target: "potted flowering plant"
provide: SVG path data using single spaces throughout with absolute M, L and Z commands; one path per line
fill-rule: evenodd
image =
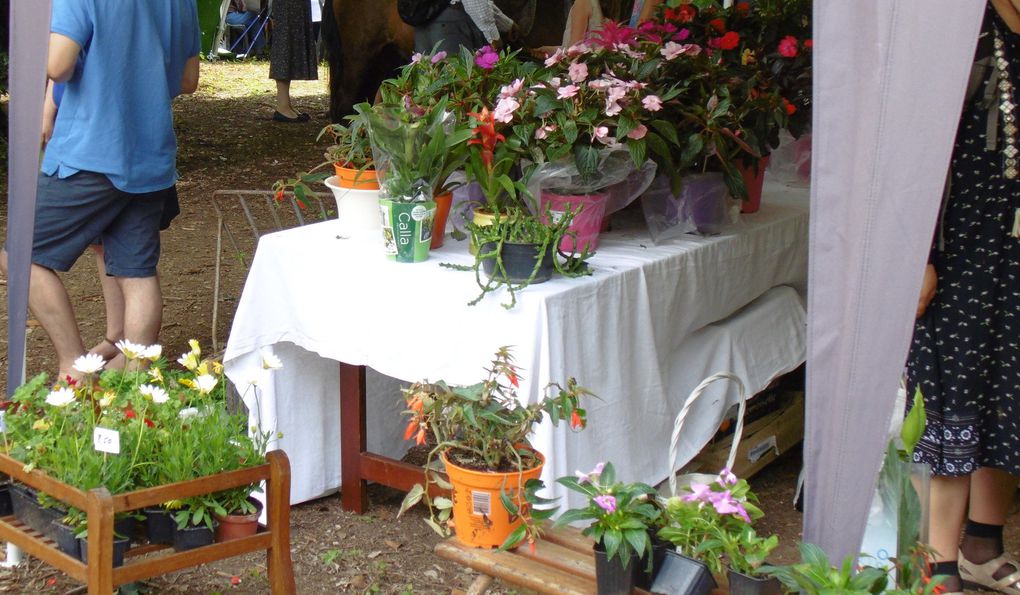
M 427 258 L 432 236 L 436 205 L 433 199 L 433 189 L 439 180 L 459 166 L 449 158 L 462 152 L 457 148 L 467 142 L 472 133 L 457 126 L 457 119 L 447 107 L 447 98 L 442 98 L 430 109 L 420 113 L 404 105 L 371 104 L 363 103 L 354 107 L 367 124 L 375 163 L 381 179 L 380 202 L 385 253 L 393 260 L 400 262 L 421 262 Z
M 443 382 L 417 382 L 404 391 L 410 417 L 404 437 L 421 445 L 434 440 L 435 445 L 428 454 L 426 480 L 409 491 L 400 508 L 400 514 L 424 499 L 431 516 L 425 521 L 439 534 L 448 536 L 454 528 L 458 540 L 470 546 L 512 548 L 526 540 L 533 545 L 540 532 L 539 522 L 550 517 L 553 510 L 534 510 L 530 505 L 538 486 L 544 458 L 528 444 L 527 438 L 536 423 L 547 417 L 554 425 L 566 419 L 574 430 L 584 428 L 586 414 L 579 400 L 592 393 L 570 378 L 564 386 L 554 383 L 546 387 L 544 397 L 537 402 L 525 405 L 517 393 L 521 378 L 507 347 L 502 347 L 496 353 L 482 381 L 470 386 L 451 386 Z M 430 468 L 436 457 L 442 458 L 449 481 Z M 453 491 L 452 497 L 434 494 L 430 486 Z
M 681 95 L 683 83 L 661 85 L 650 81 L 685 81 L 683 77 L 666 78 L 661 76 L 666 61 L 661 52 L 661 38 L 648 36 L 632 28 L 607 21 L 588 41 L 558 50 L 546 59 L 544 68 L 536 74 L 537 81 L 524 92 L 530 97 L 521 127 L 543 162 L 537 177 L 542 203 L 549 204 L 553 214 L 575 211 L 574 228 L 577 237 L 560 247 L 566 251 L 587 249 L 594 252 L 608 197 L 606 188 L 626 179 L 650 157 L 666 172 L 674 170 L 673 154 L 680 150 L 676 124 L 664 116 L 663 106 Z
M 719 584 L 729 584 L 732 593 L 778 593 L 778 584 L 767 579 L 759 579 L 754 576 L 769 554 L 778 544 L 777 536 L 759 537 L 753 529 L 752 522 L 763 514 L 755 504 L 757 500 L 746 481 L 737 479 L 728 469 L 724 469 L 713 482 L 706 484 L 695 483 L 686 488 L 685 493 L 669 499 L 665 505 L 667 525 L 659 531 L 659 536 L 671 542 L 680 553 L 704 563 Z
M 600 463 L 588 474 L 578 472 L 576 477 L 560 477 L 556 481 L 568 489 L 582 494 L 589 500 L 584 507 L 566 510 L 556 521 L 557 526 L 582 521 L 591 521 L 590 525 L 583 530 L 584 534 L 593 538 L 595 542 L 596 575 L 599 594 L 629 594 L 634 587 L 637 576 L 636 570 L 642 559 L 649 566 L 652 562 L 652 543 L 648 530 L 656 525 L 661 512 L 654 502 L 656 491 L 645 483 L 625 483 L 617 481 L 612 463 Z

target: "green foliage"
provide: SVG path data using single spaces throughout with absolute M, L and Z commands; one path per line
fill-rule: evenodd
M 547 256 L 551 258 L 556 272 L 566 277 L 578 277 L 592 274 L 586 261 L 590 256 L 586 249 L 579 255 L 565 253 L 558 249 L 563 238 L 575 236 L 569 227 L 575 216 L 575 212 L 567 212 L 557 220 L 547 213 L 543 220 L 521 209 L 511 209 L 506 212 L 496 212 L 490 225 L 480 225 L 470 222 L 466 225 L 476 250 L 474 265 L 468 266 L 443 263 L 439 266 L 457 270 L 474 272 L 481 293 L 468 304 L 475 305 L 483 299 L 486 294 L 502 287 L 506 288 L 510 298 L 508 302 L 502 304 L 505 309 L 512 309 L 516 304 L 516 293 L 524 289 L 533 282 Z M 535 246 L 537 258 L 528 277 L 522 280 L 515 280 L 508 274 L 504 260 L 504 252 L 506 244 L 531 244 Z M 484 274 L 485 261 L 493 262 L 493 275 Z
M 661 511 L 655 504 L 655 489 L 645 483 L 625 483 L 616 481 L 615 471 L 611 463 L 597 465 L 596 470 L 580 477 L 560 477 L 556 482 L 573 491 L 583 494 L 588 500 L 584 507 L 566 510 L 556 521 L 557 526 L 583 521 L 593 521 L 583 532 L 603 546 L 609 559 L 619 556 L 623 564 L 627 566 L 633 553 L 639 558 L 649 558 L 652 550 L 648 531 L 658 524 Z

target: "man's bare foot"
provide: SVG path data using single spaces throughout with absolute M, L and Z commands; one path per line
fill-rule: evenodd
M 116 356 L 120 355 L 120 351 L 116 346 L 114 341 L 108 338 L 104 338 L 101 342 L 89 349 L 89 353 L 94 353 L 100 355 L 107 362 L 113 360 Z

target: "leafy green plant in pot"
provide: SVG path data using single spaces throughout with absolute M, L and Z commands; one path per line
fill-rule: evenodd
M 557 220 L 549 218 L 547 223 L 521 208 L 515 208 L 503 213 L 496 213 L 489 224 L 482 225 L 472 222 L 467 226 L 473 243 L 477 246 L 474 264 L 469 266 L 446 263 L 440 263 L 443 267 L 464 271 L 473 271 L 481 293 L 468 304 L 477 304 L 488 293 L 502 287 L 506 288 L 511 299 L 502 306 L 509 309 L 516 305 L 516 293 L 532 284 L 547 281 L 555 271 L 569 278 L 592 274 L 586 260 L 589 256 L 586 251 L 581 254 L 565 254 L 557 251 L 562 239 L 572 234 L 569 228 L 574 213 L 569 212 Z
M 426 259 L 431 242 L 436 205 L 433 199 L 433 188 L 445 172 L 457 169 L 460 165 L 450 158 L 463 153 L 457 149 L 471 137 L 471 131 L 457 126 L 457 120 L 448 109 L 445 97 L 423 113 L 414 112 L 403 105 L 371 105 L 364 103 L 355 106 L 355 110 L 362 116 L 367 124 L 376 168 L 380 178 L 380 201 L 384 250 L 388 257 L 399 262 L 420 262 Z
M 423 499 L 431 512 L 426 522 L 440 535 L 448 536 L 454 528 L 458 540 L 470 546 L 512 548 L 525 541 L 533 544 L 540 535 L 540 523 L 552 516 L 553 510 L 535 508 L 532 504 L 549 502 L 535 497 L 544 460 L 526 441 L 536 423 L 547 417 L 555 425 L 566 419 L 574 429 L 584 428 L 586 414 L 579 401 L 591 393 L 571 378 L 562 386 L 553 382 L 547 386 L 541 399 L 526 405 L 517 392 L 522 379 L 507 347 L 502 347 L 495 354 L 482 381 L 470 386 L 451 386 L 443 382 L 419 382 L 404 391 L 410 419 L 404 436 L 422 445 L 434 439 L 435 445 L 428 453 L 426 480 L 409 491 L 401 506 L 401 514 Z M 443 460 L 449 482 L 431 467 L 437 457 Z M 453 496 L 439 495 L 440 490 L 453 490 Z
M 556 482 L 571 490 L 582 494 L 588 499 L 585 507 L 566 510 L 556 521 L 557 526 L 580 521 L 593 521 L 582 532 L 595 540 L 596 575 L 599 595 L 629 594 L 634 587 L 638 568 L 643 562 L 645 567 L 652 566 L 652 542 L 648 530 L 656 525 L 661 512 L 654 502 L 656 492 L 652 487 L 643 483 L 625 483 L 617 481 L 612 463 L 600 463 L 588 474 L 578 473 L 576 477 L 560 477 Z

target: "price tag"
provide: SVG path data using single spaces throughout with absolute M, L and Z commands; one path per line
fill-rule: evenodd
M 93 437 L 94 447 L 96 451 L 116 454 L 120 454 L 120 437 L 118 431 L 100 427 L 95 427 Z
M 4 410 L 0 410 L 0 432 L 6 432 L 6 424 L 5 417 L 6 411 Z

